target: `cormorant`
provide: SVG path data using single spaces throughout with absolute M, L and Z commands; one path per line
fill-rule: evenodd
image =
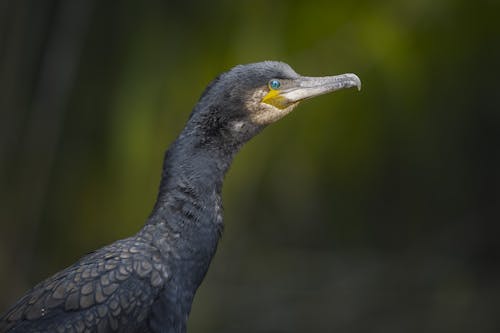
M 290 113 L 302 100 L 341 89 L 362 86 L 359 78 L 353 74 L 322 77 L 306 77 L 298 75 L 290 66 L 282 62 L 268 61 L 237 66 L 220 75 L 209 84 L 194 108 L 184 129 L 166 152 L 158 197 L 151 214 L 142 229 L 130 238 L 119 240 L 82 258 L 74 264 L 35 286 L 0 318 L 0 332 L 169 332 L 185 332 L 187 320 L 195 293 L 206 273 L 217 246 L 223 228 L 221 193 L 223 178 L 239 148 L 268 125 Z

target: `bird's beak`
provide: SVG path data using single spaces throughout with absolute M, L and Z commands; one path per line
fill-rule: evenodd
M 349 73 L 334 76 L 318 77 L 300 77 L 291 81 L 289 87 L 279 90 L 272 90 L 264 97 L 263 102 L 282 109 L 306 99 L 318 96 L 324 94 L 347 88 L 356 87 L 361 91 L 361 81 L 357 75 Z

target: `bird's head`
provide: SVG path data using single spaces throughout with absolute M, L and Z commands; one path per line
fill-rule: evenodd
M 205 129 L 205 133 L 242 143 L 251 138 L 267 125 L 277 121 L 292 111 L 303 100 L 342 89 L 353 87 L 361 88 L 361 80 L 354 74 L 345 74 L 333 76 L 317 77 L 308 77 L 299 75 L 286 63 L 274 61 L 267 61 L 237 66 L 219 76 L 209 84 L 193 112 L 191 117 L 201 128 Z

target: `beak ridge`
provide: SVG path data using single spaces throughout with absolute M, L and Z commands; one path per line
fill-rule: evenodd
M 303 100 L 339 90 L 353 87 L 357 87 L 361 91 L 361 81 L 357 75 L 350 73 L 324 77 L 301 77 L 297 79 L 297 84 L 295 87 L 281 93 L 280 95 L 290 103 L 295 103 Z

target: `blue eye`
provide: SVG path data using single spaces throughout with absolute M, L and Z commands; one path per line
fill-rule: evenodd
M 276 90 L 280 88 L 281 84 L 279 80 L 274 79 L 269 82 L 269 87 L 274 90 Z

